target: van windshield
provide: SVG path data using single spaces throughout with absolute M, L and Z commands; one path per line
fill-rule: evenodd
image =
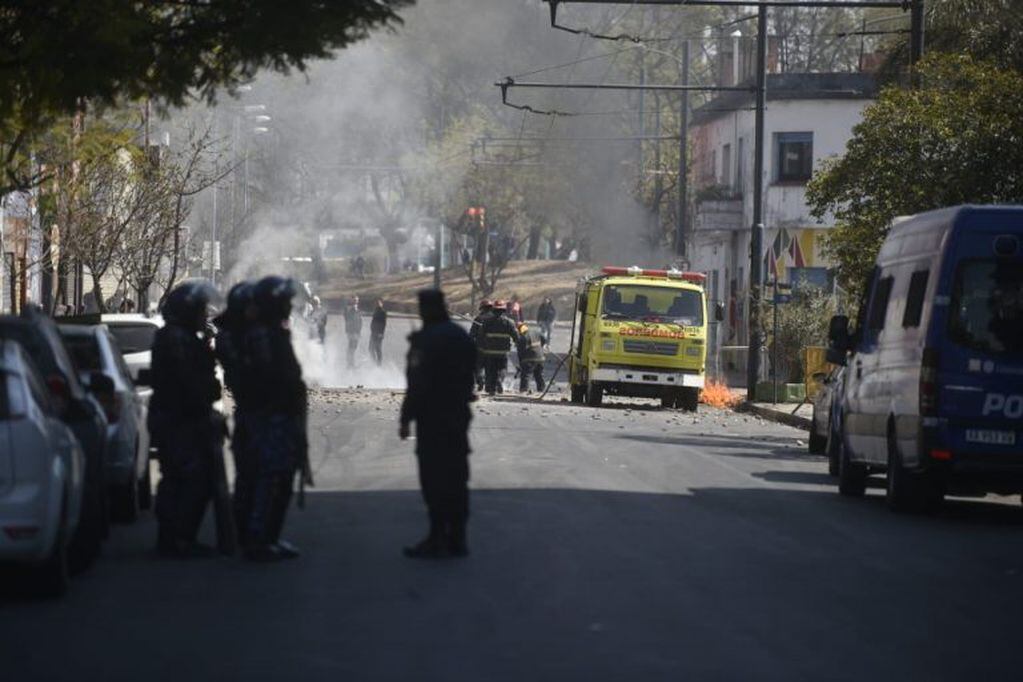
M 703 307 L 702 296 L 698 291 L 666 287 L 631 285 L 611 285 L 604 290 L 602 316 L 607 319 L 634 320 L 673 323 L 684 326 L 701 326 L 703 322 Z
M 994 354 L 1023 355 L 1023 261 L 1003 259 L 965 260 L 959 265 L 952 294 L 949 329 L 949 337 L 957 343 L 972 350 Z

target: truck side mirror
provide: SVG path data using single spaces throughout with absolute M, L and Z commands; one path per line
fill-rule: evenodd
M 717 322 L 722 322 L 725 318 L 725 305 L 721 302 L 715 302 L 714 307 L 714 317 Z
M 843 315 L 835 315 L 830 319 L 828 334 L 829 346 L 826 352 L 826 359 L 829 363 L 845 366 L 847 359 L 847 354 L 851 348 L 849 329 L 849 320 L 847 316 Z
M 588 302 L 588 298 L 586 294 L 583 294 L 578 297 L 577 302 L 577 312 L 585 314 Z

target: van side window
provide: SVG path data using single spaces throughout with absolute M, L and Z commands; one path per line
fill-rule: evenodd
M 868 329 L 872 331 L 881 331 L 884 327 L 887 310 L 894 279 L 891 275 L 879 280 L 876 287 L 870 309 L 868 323 Z
M 909 328 L 918 327 L 921 321 L 924 299 L 927 286 L 929 271 L 923 270 L 913 272 L 910 279 L 905 309 L 902 322 L 903 328 Z

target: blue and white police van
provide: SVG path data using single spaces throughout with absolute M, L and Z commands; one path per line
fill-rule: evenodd
M 888 505 L 898 511 L 923 509 L 938 503 L 945 494 L 1023 493 L 1023 206 L 959 206 L 898 219 L 891 228 L 867 282 L 855 326 L 843 315 L 831 319 L 829 360 L 847 366 L 839 408 L 833 412 L 828 440 L 829 455 L 838 460 L 840 493 L 863 496 L 869 473 L 886 473 Z

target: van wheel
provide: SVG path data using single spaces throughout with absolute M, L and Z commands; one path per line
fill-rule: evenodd
M 839 493 L 845 496 L 862 497 L 865 493 L 866 487 L 867 469 L 865 465 L 850 461 L 850 453 L 844 442 L 844 434 L 839 432 L 838 437 L 839 483 L 838 487 Z
M 67 592 L 70 584 L 70 575 L 68 555 L 68 541 L 66 529 L 66 508 L 62 505 L 59 527 L 52 552 L 45 562 L 34 569 L 31 577 L 33 590 L 39 597 L 53 598 L 61 596 Z
M 940 490 L 933 476 L 926 472 L 918 473 L 909 470 L 903 466 L 898 452 L 896 434 L 893 426 L 889 426 L 887 440 L 888 449 L 886 483 L 886 503 L 891 510 L 900 513 L 912 513 L 924 511 L 934 507 L 942 497 Z
M 586 389 L 586 404 L 591 407 L 599 407 L 602 405 L 603 393 L 603 387 L 599 384 L 595 382 L 589 382 Z
M 822 436 L 813 431 L 811 431 L 809 435 L 808 446 L 808 451 L 812 454 L 824 454 L 827 446 L 828 440 L 826 436 Z

